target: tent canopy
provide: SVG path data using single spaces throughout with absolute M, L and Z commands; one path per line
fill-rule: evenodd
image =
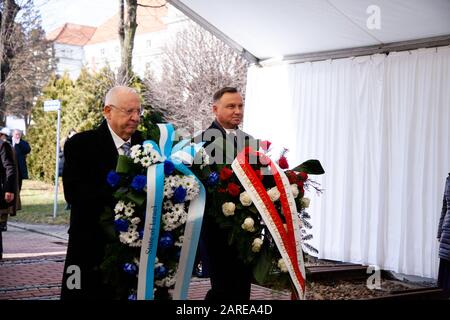
M 381 47 L 387 44 L 423 39 L 434 41 L 445 41 L 444 45 L 449 44 L 450 32 L 450 0 L 278 0 L 234 0 L 220 1 L 198 0 L 169 0 L 173 5 L 240 51 L 247 52 L 247 56 L 256 62 L 271 59 L 288 59 L 301 55 L 372 46 Z

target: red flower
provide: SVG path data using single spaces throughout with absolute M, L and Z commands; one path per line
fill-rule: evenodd
M 285 172 L 290 184 L 293 184 L 297 182 L 297 174 L 293 171 L 290 170 Z
M 297 185 L 300 191 L 301 190 L 302 190 L 304 186 L 304 182 L 302 180 L 298 180 L 300 181 L 297 181 Z
M 238 185 L 234 183 L 229 183 L 228 186 L 228 193 L 232 196 L 236 197 L 236 196 L 240 195 L 240 189 Z
M 220 172 L 220 180 L 224 181 L 229 179 L 233 174 L 233 171 L 230 169 L 226 167 L 224 167 Z
M 305 172 L 300 172 L 299 177 L 300 175 L 300 179 L 303 181 L 306 181 L 308 178 L 308 174 Z
M 271 142 L 267 140 L 264 140 L 260 142 L 260 147 L 265 151 L 266 151 L 270 148 Z
M 288 169 L 289 167 L 289 166 L 288 162 L 286 158 L 287 157 L 281 156 L 278 161 L 278 164 L 281 169 Z

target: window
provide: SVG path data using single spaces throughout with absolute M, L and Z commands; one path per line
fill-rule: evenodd
M 147 40 L 146 43 L 146 47 L 149 48 L 151 47 L 151 40 Z

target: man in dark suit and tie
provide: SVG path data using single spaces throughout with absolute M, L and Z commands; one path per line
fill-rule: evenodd
M 142 113 L 140 98 L 134 89 L 122 86 L 117 86 L 109 90 L 105 97 L 103 112 L 105 119 L 97 129 L 79 133 L 73 136 L 66 144 L 64 150 L 65 163 L 63 173 L 64 194 L 67 202 L 71 204 L 71 210 L 68 247 L 64 270 L 61 295 L 61 299 L 67 300 L 78 299 L 110 299 L 112 291 L 102 281 L 100 270 L 100 265 L 103 259 L 106 242 L 106 238 L 100 226 L 100 216 L 106 206 L 113 207 L 112 189 L 107 183 L 107 175 L 109 171 L 115 170 L 119 154 L 126 154 L 131 145 L 143 143 L 140 132 L 136 131 L 139 124 Z M 111 222 L 115 218 L 111 214 Z
M 204 299 L 211 301 L 228 300 L 249 300 L 252 278 L 252 270 L 239 259 L 236 248 L 228 245 L 228 232 L 220 227 L 215 221 L 214 215 L 218 213 L 206 210 L 203 221 L 199 252 L 203 263 L 207 268 L 211 283 L 211 288 Z M 253 138 L 238 128 L 243 118 L 244 107 L 242 96 L 235 87 L 226 87 L 214 93 L 212 110 L 215 115 L 215 119 L 211 126 L 203 132 L 201 136 L 205 149 L 210 154 L 213 171 L 216 163 L 232 162 L 239 151 Z M 211 142 L 220 137 L 224 138 L 229 146 L 234 146 L 233 150 L 226 150 L 222 153 L 217 151 Z M 213 195 L 208 195 L 206 208 L 213 208 L 209 204 Z

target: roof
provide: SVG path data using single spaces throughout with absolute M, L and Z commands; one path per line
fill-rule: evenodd
M 54 42 L 59 43 L 81 46 L 84 46 L 91 38 L 96 30 L 95 27 L 80 25 L 71 23 L 67 23 L 62 26 L 49 33 L 47 36 L 47 39 Z
M 138 6 L 137 15 L 137 22 L 138 26 L 136 31 L 136 35 L 159 31 L 167 28 L 162 20 L 163 16 L 167 16 L 167 6 L 159 8 L 153 8 Z M 87 44 L 93 44 L 118 39 L 118 33 L 119 13 L 116 14 L 98 27 L 94 34 Z M 142 0 L 138 2 L 145 5 L 150 5 L 157 6 L 161 4 L 161 0 Z
M 450 0 L 282 0 L 278 1 L 268 0 L 229 0 L 225 1 L 195 0 L 168 0 L 171 4 L 242 52 L 248 52 L 257 60 L 261 60 L 306 54 L 373 46 L 382 46 L 393 43 L 409 41 L 415 39 L 425 39 L 450 35 Z M 373 18 L 377 19 L 380 23 L 378 28 Z

